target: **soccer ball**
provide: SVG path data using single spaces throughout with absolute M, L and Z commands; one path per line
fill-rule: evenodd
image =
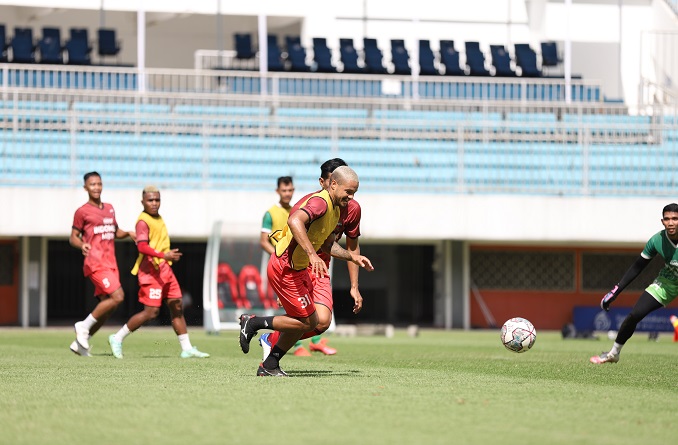
M 507 320 L 503 325 L 501 331 L 501 340 L 503 345 L 509 350 L 518 353 L 526 352 L 534 345 L 536 338 L 536 331 L 531 322 L 523 318 L 517 317 Z

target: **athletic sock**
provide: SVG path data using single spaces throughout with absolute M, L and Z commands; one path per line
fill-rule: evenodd
M 263 329 L 273 329 L 273 320 L 274 316 L 261 317 L 255 316 L 250 319 L 249 323 L 252 328 L 256 331 Z
M 321 335 L 316 335 L 311 338 L 311 343 L 315 344 L 319 343 L 321 339 Z
M 263 367 L 267 369 L 271 369 L 278 368 L 280 359 L 287 353 L 283 350 L 277 346 L 273 346 L 269 355 L 263 363 Z
M 93 314 L 89 314 L 86 319 L 82 321 L 83 327 L 84 327 L 89 331 L 95 325 L 97 321 L 92 315 Z
M 183 352 L 184 351 L 188 351 L 192 349 L 193 347 L 190 341 L 188 332 L 187 334 L 182 334 L 177 336 L 178 339 L 180 343 Z
M 278 331 L 274 331 L 269 335 L 268 340 L 270 344 L 272 347 L 276 345 L 280 337 L 280 332 Z
M 615 355 L 619 355 L 621 350 L 623 346 L 623 344 L 620 344 L 615 342 L 611 350 L 610 351 L 611 354 Z
M 121 342 L 131 333 L 126 323 L 115 335 L 115 337 L 116 341 Z

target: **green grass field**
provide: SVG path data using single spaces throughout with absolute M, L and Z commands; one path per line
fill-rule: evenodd
M 239 351 L 236 331 L 207 336 L 195 327 L 191 333 L 192 343 L 213 356 L 203 360 L 183 360 L 178 357 L 180 349 L 172 330 L 168 327 L 143 329 L 125 340 L 125 360 L 113 359 L 105 337 L 113 331 L 104 330 L 92 340 L 94 358 L 80 358 L 67 349 L 74 336 L 70 330 L 0 330 L 0 443 L 5 444 L 227 444 L 492 444 L 496 443 L 537 444 L 663 444 L 676 443 L 678 403 L 678 346 L 667 335 L 652 343 L 641 333 L 629 341 L 618 364 L 599 366 L 588 364 L 589 356 L 609 347 L 611 341 L 562 340 L 557 332 L 539 332 L 534 349 L 522 355 L 504 350 L 495 331 L 451 332 L 424 330 L 416 339 L 399 330 L 394 337 L 330 337 L 331 344 L 339 349 L 337 356 L 285 357 L 283 367 L 292 378 L 262 378 L 254 376 L 262 354 L 256 338 L 248 356 Z

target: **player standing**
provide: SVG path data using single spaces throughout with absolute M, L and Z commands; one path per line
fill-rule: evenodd
M 608 311 L 611 304 L 624 289 L 629 284 L 643 271 L 654 257 L 658 254 L 664 259 L 665 264 L 655 279 L 640 296 L 629 314 L 624 320 L 621 325 L 611 350 L 590 358 L 591 363 L 597 364 L 618 362 L 621 349 L 634 333 L 638 323 L 650 313 L 671 303 L 678 295 L 678 204 L 673 203 L 667 205 L 663 208 L 661 221 L 665 229 L 652 236 L 639 256 L 623 276 L 620 282 L 601 299 L 601 308 Z
M 329 251 L 333 257 L 353 262 L 369 270 L 373 269 L 369 259 L 363 256 L 354 254 L 340 247 L 335 241 L 334 231 L 339 220 L 340 208 L 348 206 L 359 185 L 358 177 L 352 169 L 346 166 L 337 168 L 331 176 L 329 188 L 313 195 L 290 215 L 282 237 L 276 246 L 276 254 L 272 256 L 268 266 L 268 277 L 286 312 L 283 316 L 258 317 L 245 314 L 240 317 L 239 343 L 244 353 L 248 353 L 250 341 L 260 329 L 271 329 L 282 332 L 278 341 L 268 356 L 258 368 L 257 376 L 287 376 L 279 367 L 279 361 L 292 346 L 303 334 L 314 330 L 318 324 L 318 316 L 313 299 L 313 288 L 311 273 L 322 278 L 327 274 L 327 266 L 317 253 L 321 248 Z
M 191 344 L 183 312 L 181 289 L 171 267 L 172 263 L 179 260 L 183 254 L 176 249 L 171 249 L 170 240 L 165 222 L 158 212 L 160 207 L 160 192 L 155 186 L 146 186 L 142 192 L 142 203 L 144 210 L 139 216 L 136 224 L 138 257 L 131 274 L 138 275 L 139 291 L 139 301 L 144 305 L 144 309 L 131 317 L 125 325 L 115 334 L 109 335 L 109 341 L 114 357 L 123 359 L 122 342 L 128 335 L 159 315 L 161 303 L 166 300 L 170 313 L 172 325 L 182 349 L 181 358 L 208 358 L 209 354 L 201 352 Z
M 336 349 L 329 347 L 321 336 L 329 327 L 332 321 L 333 301 L 331 281 L 329 274 L 321 278 L 311 274 L 313 282 L 313 295 L 319 319 L 317 327 L 311 332 L 303 334 L 302 339 L 311 337 L 310 350 L 321 352 L 327 355 L 332 355 L 336 353 Z M 339 241 L 346 233 L 346 250 L 360 255 L 359 239 L 360 231 L 361 207 L 356 200 L 352 199 L 345 208 L 341 208 L 340 218 L 335 230 L 335 241 Z M 351 285 L 350 294 L 354 301 L 353 311 L 355 315 L 360 312 L 363 300 L 358 287 L 359 266 L 352 262 L 347 262 L 348 271 Z M 329 188 L 331 174 L 336 168 L 347 165 L 341 158 L 334 158 L 323 163 L 320 168 L 321 172 L 319 180 L 321 191 Z M 262 334 L 259 341 L 263 351 L 263 359 L 265 360 L 270 352 L 272 345 L 275 345 L 281 333 L 275 330 L 275 332 Z M 318 254 L 324 261 L 329 271 L 331 256 L 322 251 Z M 303 197 L 294 207 L 291 211 L 296 211 L 303 202 L 310 198 L 312 193 Z
M 124 231 L 118 227 L 113 206 L 100 200 L 103 187 L 100 174 L 93 171 L 84 175 L 84 188 L 88 194 L 88 202 L 76 210 L 69 240 L 70 245 L 81 251 L 84 257 L 83 272 L 85 277 L 89 277 L 95 288 L 94 296 L 100 300 L 93 311 L 83 320 L 74 324 L 76 339 L 69 348 L 75 353 L 82 356 L 90 356 L 90 348 L 89 339 L 95 334 L 124 299 L 124 292 L 121 286 L 115 251 L 114 239 L 130 238 L 135 241 L 135 233 Z

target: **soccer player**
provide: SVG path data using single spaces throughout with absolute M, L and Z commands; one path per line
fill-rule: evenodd
M 345 250 L 336 243 L 334 231 L 339 220 L 341 208 L 347 207 L 358 189 L 359 183 L 357 174 L 350 167 L 343 166 L 338 168 L 332 173 L 328 189 L 314 194 L 301 205 L 299 209 L 291 214 L 268 266 L 268 278 L 287 314 L 280 316 L 259 317 L 245 314 L 240 317 L 239 343 L 244 353 L 248 353 L 250 341 L 260 329 L 270 329 L 282 332 L 280 337 L 268 356 L 259 366 L 256 375 L 283 377 L 287 375 L 280 369 L 279 362 L 285 354 L 303 334 L 314 330 L 318 325 L 318 316 L 313 299 L 313 286 L 311 275 L 323 278 L 328 273 L 326 263 L 317 253 L 321 248 L 330 253 L 333 257 L 353 262 L 371 271 L 373 267 L 368 258 Z
M 639 275 L 657 254 L 661 255 L 665 263 L 659 274 L 640 296 L 629 314 L 624 320 L 621 325 L 611 350 L 590 358 L 591 363 L 597 364 L 618 362 L 621 349 L 633 334 L 638 323 L 650 313 L 669 304 L 678 294 L 678 204 L 670 203 L 663 208 L 661 222 L 665 228 L 650 238 L 640 255 L 623 276 L 620 282 L 611 289 L 603 298 L 600 305 L 603 310 L 608 311 L 611 304 L 624 289 L 630 283 Z
M 279 202 L 266 211 L 263 218 L 260 239 L 260 244 L 263 250 L 261 271 L 262 283 L 265 290 L 268 291 L 268 287 L 267 274 L 266 270 L 270 256 L 274 254 L 276 245 L 281 236 L 290 214 L 291 207 L 290 203 L 295 189 L 292 177 L 288 176 L 278 177 L 276 191 L 279 196 Z M 303 347 L 300 340 L 294 346 L 294 350 L 293 354 L 296 356 L 311 356 L 310 352 Z
M 142 203 L 144 210 L 139 216 L 136 225 L 138 257 L 131 273 L 138 276 L 139 290 L 138 299 L 144 306 L 143 310 L 132 316 L 118 332 L 109 336 L 109 343 L 115 358 L 123 359 L 122 342 L 126 337 L 147 322 L 157 317 L 160 311 L 161 302 L 165 301 L 170 311 L 171 322 L 181 347 L 180 358 L 208 358 L 209 354 L 201 352 L 191 344 L 183 312 L 181 289 L 171 267 L 172 263 L 178 261 L 182 255 L 177 248 L 171 249 L 170 238 L 164 220 L 158 213 L 161 201 L 159 189 L 153 186 L 146 186 L 142 192 Z
M 69 240 L 70 245 L 81 251 L 84 257 L 83 272 L 85 277 L 89 278 L 94 285 L 95 290 L 94 295 L 99 301 L 93 311 L 83 320 L 74 324 L 76 340 L 71 343 L 70 350 L 81 356 L 90 356 L 90 348 L 89 339 L 95 334 L 124 299 L 124 292 L 121 286 L 115 251 L 114 239 L 130 238 L 135 241 L 135 232 L 126 232 L 118 227 L 113 206 L 101 201 L 102 181 L 100 174 L 94 171 L 84 174 L 84 188 L 88 194 L 88 201 L 76 210 Z
M 336 354 L 336 349 L 330 347 L 320 335 L 328 329 L 332 321 L 333 299 L 329 274 L 321 279 L 312 274 L 314 303 L 318 312 L 318 326 L 310 333 L 305 333 L 301 339 L 311 337 L 310 349 L 329 355 Z M 346 247 L 349 252 L 360 254 L 359 242 L 360 230 L 361 208 L 356 200 L 352 198 L 346 208 L 341 208 L 340 219 L 334 232 L 337 242 L 346 234 Z M 351 285 L 350 294 L 354 301 L 353 313 L 357 314 L 361 310 L 363 301 L 358 285 L 359 266 L 352 262 L 347 262 L 348 271 Z M 321 190 L 328 189 L 330 181 L 330 175 L 336 168 L 347 165 L 341 158 L 334 158 L 323 163 L 320 168 L 321 172 L 319 180 Z M 280 332 L 276 331 L 272 333 L 265 333 L 260 336 L 259 342 L 263 350 L 264 361 L 270 352 L 271 348 L 278 340 Z M 329 270 L 331 256 L 322 251 L 318 254 L 325 262 Z M 303 197 L 294 207 L 293 212 L 312 195 L 312 193 Z

